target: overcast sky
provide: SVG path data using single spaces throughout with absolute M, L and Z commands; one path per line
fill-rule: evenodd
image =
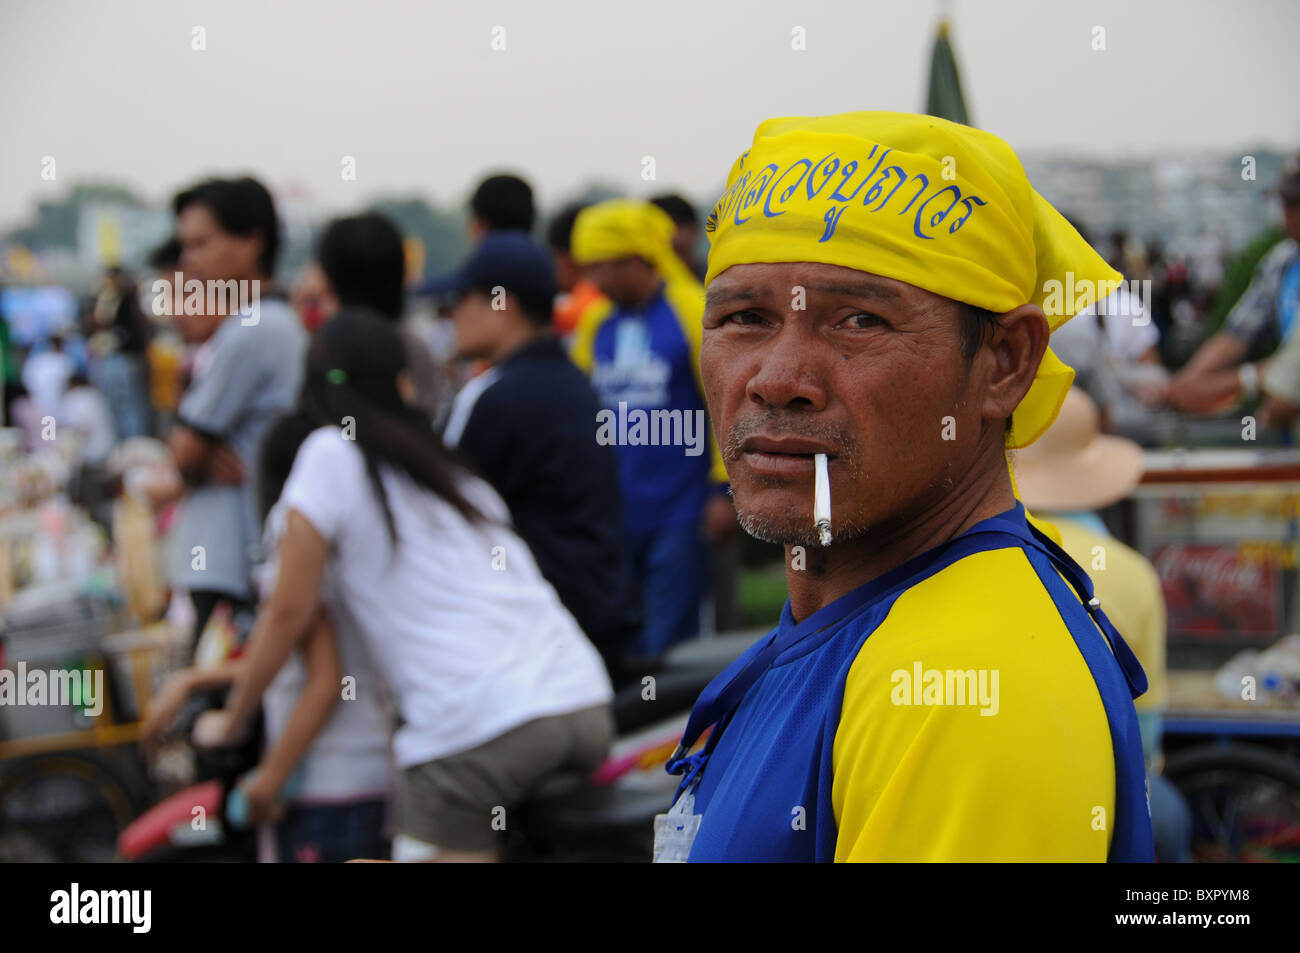
M 440 204 L 461 203 L 479 176 L 502 168 L 531 178 L 543 205 L 550 208 L 596 178 L 639 196 L 671 188 L 710 202 L 759 121 L 770 116 L 877 109 L 920 110 L 939 3 L 928 0 L 539 0 L 535 2 L 390 2 L 386 0 L 101 0 L 0 1 L 0 226 L 28 218 L 37 199 L 62 196 L 70 183 L 87 179 L 121 180 L 156 201 L 203 174 L 252 171 L 277 188 L 296 184 L 329 210 L 352 210 L 376 195 L 416 192 Z M 1185 152 L 1300 147 L 1300 4 L 1293 0 L 953 0 L 954 41 L 973 121 L 1024 151 L 1131 157 Z M 641 181 L 642 157 L 654 156 L 657 181 Z M 44 156 L 55 157 L 56 182 L 40 179 Z M 356 182 L 341 177 L 343 156 L 356 159 Z M 1105 28 L 1105 51 L 1093 51 L 1094 27 Z M 805 30 L 806 50 L 791 49 L 794 28 Z M 492 49 L 495 27 L 504 27 L 505 50 Z M 195 27 L 202 27 L 206 50 L 193 50 Z

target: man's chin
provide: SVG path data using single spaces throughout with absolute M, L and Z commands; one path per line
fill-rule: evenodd
M 764 542 L 785 546 L 801 546 L 807 548 L 821 548 L 819 534 L 810 520 L 776 516 L 769 514 L 739 510 L 738 515 L 739 525 L 750 535 Z M 836 539 L 842 541 L 850 536 L 837 535 Z
M 788 480 L 776 479 L 767 487 L 762 480 L 733 480 L 733 494 L 739 525 L 750 535 L 762 541 L 784 546 L 821 547 L 820 538 L 813 521 L 813 501 L 810 485 L 793 487 Z M 850 515 L 846 506 L 834 516 L 834 541 L 843 542 L 863 534 L 863 524 Z

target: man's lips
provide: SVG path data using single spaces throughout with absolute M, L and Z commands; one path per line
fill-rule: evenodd
M 755 435 L 744 440 L 741 446 L 743 461 L 752 469 L 758 472 L 774 474 L 807 474 L 813 471 L 813 456 L 818 453 L 826 453 L 829 461 L 835 455 L 824 445 L 816 441 L 794 436 Z
M 817 453 L 825 453 L 829 457 L 835 455 L 825 445 L 813 440 L 796 436 L 784 435 L 754 435 L 745 439 L 742 444 L 742 451 L 746 453 L 753 452 L 784 455 L 811 456 Z

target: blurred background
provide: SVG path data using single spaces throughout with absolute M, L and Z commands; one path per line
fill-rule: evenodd
M 1095 408 L 1072 440 L 1114 436 L 1142 449 L 1132 486 L 1091 508 L 1102 526 L 1152 567 L 1163 611 L 1158 654 L 1142 661 L 1170 673 L 1163 727 L 1167 769 L 1193 808 L 1197 859 L 1293 859 L 1300 854 L 1300 709 L 1299 609 L 1300 463 L 1292 426 L 1300 409 L 1300 361 L 1283 365 L 1300 287 L 1296 248 L 1300 131 L 1300 7 L 1289 0 L 1108 0 L 1052 4 L 1023 0 L 892 3 L 804 0 L 627 3 L 423 2 L 47 2 L 0 6 L 0 372 L 6 385 L 0 445 L 0 666 L 26 658 L 88 659 L 112 673 L 114 724 L 0 713 L 0 856 L 76 856 L 82 847 L 50 840 L 50 822 L 101 803 L 107 860 L 122 826 L 163 789 L 137 765 L 133 733 L 157 683 L 185 658 L 175 634 L 195 621 L 166 574 L 169 517 L 133 497 L 131 472 L 157 466 L 198 350 L 157 307 L 151 283 L 175 269 L 173 196 L 204 178 L 253 175 L 272 192 L 282 243 L 273 276 L 310 330 L 321 318 L 305 285 L 324 227 L 338 216 L 378 212 L 401 231 L 408 297 L 403 321 L 443 371 L 435 417 L 481 368 L 457 356 L 454 331 L 426 283 L 458 265 L 480 240 L 471 201 L 487 176 L 511 174 L 531 187 L 531 233 L 558 255 L 568 251 L 551 226 L 569 209 L 610 197 L 672 198 L 682 260 L 698 274 L 708 252 L 702 222 L 758 123 L 769 117 L 873 109 L 928 112 L 995 132 L 1020 155 L 1031 181 L 1128 278 L 1144 283 L 1140 313 L 1124 328 L 1093 315 L 1053 342 Z M 787 598 L 781 550 L 742 536 L 716 559 L 700 619 L 705 636 L 770 628 Z M 63 400 L 85 390 L 70 441 L 40 438 L 40 401 L 76 417 Z M 1240 745 L 1226 762 L 1204 753 L 1224 740 Z M 1258 679 L 1259 697 L 1239 698 L 1242 675 Z M 1258 823 L 1224 819 L 1242 805 Z M 66 802 L 47 796 L 57 774 Z

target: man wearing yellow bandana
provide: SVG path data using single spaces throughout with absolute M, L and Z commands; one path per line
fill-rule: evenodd
M 1050 527 L 1032 522 L 1016 497 L 1007 451 L 1030 444 L 1052 423 L 1074 375 L 1048 348 L 1049 333 L 1120 279 L 1032 187 L 1010 147 L 987 133 L 927 116 L 867 112 L 765 121 L 734 166 L 706 227 L 711 236 L 701 364 L 705 389 L 742 527 L 786 547 L 789 596 L 779 627 L 712 683 L 699 700 L 668 770 L 684 775 L 673 808 L 656 822 L 656 860 L 1139 861 L 1153 856 L 1141 744 L 1132 698 L 1146 690 L 1145 674 L 1098 604 L 1087 576 L 1059 547 Z M 830 543 L 814 527 L 815 457 L 829 461 Z
M 589 373 L 602 407 L 596 439 L 616 445 L 628 560 L 642 588 L 643 624 L 633 655 L 656 657 L 673 644 L 696 634 L 709 566 L 705 537 L 716 543 L 735 533 L 736 515 L 726 491 L 726 473 L 708 426 L 699 370 L 703 289 L 672 248 L 675 226 L 666 212 L 646 201 L 612 200 L 583 209 L 574 223 L 571 255 L 607 297 L 584 313 L 571 339 L 571 354 L 577 365 Z

